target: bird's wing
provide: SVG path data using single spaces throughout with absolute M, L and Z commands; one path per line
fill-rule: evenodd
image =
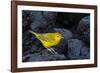
M 50 34 L 40 34 L 42 35 L 38 37 L 38 38 L 44 46 L 44 47 L 48 48 L 46 47 L 51 47 L 55 45 L 56 45 L 56 40 L 55 42 L 54 36 L 53 36 Z
M 38 37 L 39 40 L 46 41 L 48 42 L 48 38 L 42 34 Z

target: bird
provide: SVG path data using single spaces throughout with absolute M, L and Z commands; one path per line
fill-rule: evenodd
M 39 33 L 29 30 L 30 33 L 34 35 L 35 35 L 35 36 L 39 41 L 40 39 L 40 41 L 45 48 L 52 53 L 58 54 L 57 53 L 57 51 L 56 53 L 53 47 L 59 44 L 60 42 L 63 37 L 62 37 L 61 33 L 57 32 L 45 33 Z

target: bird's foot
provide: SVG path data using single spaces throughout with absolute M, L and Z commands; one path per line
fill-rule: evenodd
M 57 54 L 57 52 L 52 48 L 48 48 L 47 50 L 53 54 Z

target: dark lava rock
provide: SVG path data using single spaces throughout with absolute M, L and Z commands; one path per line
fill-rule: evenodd
M 23 36 L 22 37 L 23 39 L 22 40 L 23 44 L 22 42 L 23 50 L 22 48 L 23 52 L 23 55 L 25 55 L 29 53 L 30 52 L 31 44 L 32 42 L 30 38 L 31 38 L 30 33 L 28 31 L 24 31 L 26 32 L 22 33 Z
M 81 49 L 81 58 L 85 59 L 89 59 L 90 57 L 90 48 L 84 47 Z
M 78 22 L 79 24 L 80 19 L 84 17 L 85 15 L 86 17 L 86 14 L 78 13 L 79 14 L 75 13 L 66 13 L 62 12 L 64 13 L 60 12 L 62 13 L 58 13 L 57 18 L 57 24 L 62 26 L 60 26 L 60 27 L 69 29 L 73 27 L 74 25 L 74 27 L 77 26 Z
M 47 61 L 58 60 L 62 60 L 66 58 L 65 56 L 57 53 L 58 54 L 52 54 L 48 51 L 45 49 L 46 50 L 42 50 L 42 51 L 38 53 L 30 54 L 29 57 L 28 61 Z
M 68 57 L 71 59 L 85 59 L 89 58 L 89 54 L 90 54 L 88 47 L 87 49 L 86 47 L 82 41 L 77 39 L 71 39 L 69 40 L 68 41 Z
M 37 31 L 37 32 L 41 31 L 43 33 L 45 31 L 49 31 L 47 30 L 54 26 L 55 22 L 55 20 L 57 13 L 51 12 L 44 12 L 40 11 L 42 12 L 31 12 L 32 14 L 32 18 L 33 20 L 30 27 L 33 31 Z M 51 26 L 48 26 L 49 25 Z
M 78 28 L 77 27 L 78 32 L 81 32 L 79 33 L 86 31 L 90 28 L 90 16 L 85 16 L 87 17 L 82 18 L 79 23 Z
M 82 18 L 79 23 L 77 30 L 77 31 L 79 35 L 80 40 L 81 39 L 88 44 L 89 47 L 90 41 L 90 16 L 85 16 L 87 17 Z

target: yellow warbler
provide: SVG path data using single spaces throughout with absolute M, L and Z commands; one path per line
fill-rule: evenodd
M 52 48 L 54 46 L 58 45 L 60 42 L 62 37 L 60 33 L 59 32 L 49 33 L 37 33 L 32 31 L 28 31 L 35 35 L 38 40 L 40 40 L 43 46 L 48 49 Z

